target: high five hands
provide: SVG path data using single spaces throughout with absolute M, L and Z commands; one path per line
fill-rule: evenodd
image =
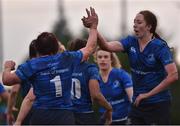
M 83 18 L 81 19 L 83 23 L 84 26 L 88 28 L 95 28 L 96 30 L 98 23 L 98 17 L 96 13 L 94 8 L 90 7 L 90 9 L 89 11 L 86 7 L 87 17 L 83 16 Z

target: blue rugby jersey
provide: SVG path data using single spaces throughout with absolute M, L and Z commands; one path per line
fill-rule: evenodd
M 150 41 L 146 46 L 142 52 L 140 52 L 139 44 L 137 38 L 133 36 L 128 36 L 128 37 L 121 40 L 122 44 L 126 53 L 128 54 L 132 75 L 134 91 L 134 100 L 139 94 L 148 92 L 158 85 L 167 75 L 164 66 L 173 62 L 172 54 L 171 53 L 169 48 L 166 43 L 159 39 L 155 38 Z M 153 103 L 170 100 L 170 94 L 169 90 L 165 90 L 147 99 L 145 99 L 139 104 Z
M 24 81 L 29 80 L 32 84 L 35 96 L 36 96 L 34 108 L 49 109 L 71 109 L 72 105 L 71 96 L 71 92 L 72 74 L 74 67 L 81 62 L 82 58 L 82 54 L 83 55 L 81 51 L 74 52 L 70 52 L 66 51 L 66 52 L 55 54 L 57 55 L 45 56 L 41 57 L 30 60 L 23 64 L 19 66 L 18 67 L 15 73 L 16 73 L 19 78 Z
M 96 65 L 88 63 L 89 62 L 83 62 L 77 66 L 76 67 L 73 72 L 72 77 L 72 99 L 74 107 L 74 111 L 78 113 L 88 113 L 93 112 L 92 108 L 91 95 L 90 97 L 89 86 L 89 80 L 92 79 L 99 80 L 99 76 L 98 67 L 97 69 Z
M 0 83 L 0 94 L 4 92 L 5 92 L 4 86 Z
M 109 76 L 107 82 L 103 82 L 102 77 L 100 80 L 100 88 L 102 93 L 107 100 L 112 106 L 113 110 L 112 117 L 112 121 L 120 121 L 126 119 L 127 119 L 128 114 L 130 105 L 127 94 L 126 95 L 125 89 L 133 86 L 131 78 L 127 72 L 122 69 L 113 68 L 109 74 Z M 100 108 L 100 113 L 102 113 L 106 110 L 104 108 Z

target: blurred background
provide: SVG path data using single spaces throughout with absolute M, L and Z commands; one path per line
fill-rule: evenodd
M 129 34 L 133 34 L 133 22 L 134 18 L 139 11 L 144 10 L 149 10 L 156 14 L 158 20 L 158 24 L 157 31 L 163 39 L 167 40 L 169 46 L 174 48 L 174 58 L 180 69 L 180 44 L 177 43 L 180 39 L 180 13 L 180 0 L 0 0 L 0 71 L 2 71 L 3 64 L 5 60 L 11 59 L 15 61 L 17 65 L 21 63 L 27 59 L 28 55 L 28 51 L 29 43 L 40 33 L 46 31 L 55 33 L 58 37 L 61 42 L 66 45 L 68 41 L 77 38 L 87 38 L 88 32 L 82 25 L 81 18 L 86 15 L 85 8 L 94 7 L 99 17 L 99 23 L 98 30 L 109 40 L 118 40 L 123 37 Z M 169 88 L 171 88 L 173 97 L 172 102 L 172 124 L 180 124 L 180 108 L 179 110 L 180 102 L 179 98 L 180 96 L 180 81 L 178 81 Z M 127 57 L 125 54 L 118 54 L 122 64 L 123 68 L 130 72 Z M 0 109 L 0 114 L 6 109 L 1 110 L 2 106 Z M 23 99 L 19 98 L 19 102 Z M 1 117 L 0 118 L 0 122 L 2 122 Z M 19 104 L 16 105 L 19 107 Z

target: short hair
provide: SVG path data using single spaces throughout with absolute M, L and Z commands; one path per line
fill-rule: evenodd
M 32 40 L 29 46 L 29 58 L 31 59 L 37 57 L 37 53 L 36 44 L 36 39 L 35 39 L 33 40 Z
M 56 54 L 58 52 L 59 48 L 58 40 L 57 40 L 56 36 L 52 33 L 46 32 L 41 33 L 37 38 L 36 45 L 37 52 L 41 55 L 47 55 Z

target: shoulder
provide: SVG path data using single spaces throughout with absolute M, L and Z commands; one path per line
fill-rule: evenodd
M 98 72 L 98 68 L 96 64 L 91 63 L 87 63 L 87 67 L 88 71 L 93 71 L 96 72 L 94 71 Z
M 120 41 L 125 41 L 132 42 L 137 40 L 137 37 L 130 35 L 129 35 L 126 37 L 121 39 Z
M 88 66 L 88 68 L 98 68 L 96 64 L 87 62 Z
M 56 57 L 71 57 L 75 55 L 79 55 L 83 52 L 79 51 L 64 51 L 64 52 L 56 54 Z
M 112 71 L 114 73 L 118 73 L 122 72 L 123 69 L 121 68 L 113 68 Z
M 167 50 L 171 50 L 170 49 L 166 42 L 160 39 L 156 38 L 153 40 L 152 39 L 151 46 L 148 46 L 152 49 L 154 49 L 152 50 L 156 53 Z
M 137 39 L 135 36 L 129 36 L 131 35 L 127 36 L 127 37 L 120 40 L 120 41 L 123 46 L 125 51 L 129 50 L 129 48 L 133 46 L 133 47 L 137 47 L 135 46 L 138 40 Z
M 111 71 L 111 76 L 117 76 L 121 74 L 121 72 L 120 68 L 113 68 Z
M 156 38 L 154 40 L 153 38 L 152 45 L 158 48 L 165 47 L 167 47 L 168 46 L 166 42 L 160 39 Z
M 125 70 L 121 68 L 113 68 L 113 72 L 112 73 L 113 75 L 121 78 L 126 77 L 130 77 L 130 74 Z
M 83 55 L 82 51 L 78 50 L 79 51 L 66 51 L 62 53 L 62 57 L 66 59 L 75 59 L 73 60 L 78 61 L 82 59 Z

